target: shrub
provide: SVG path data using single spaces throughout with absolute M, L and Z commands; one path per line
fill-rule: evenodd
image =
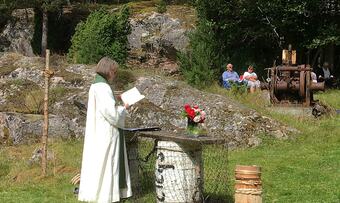
M 217 46 L 212 30 L 213 25 L 208 22 L 201 22 L 195 31 L 189 35 L 190 41 L 190 48 L 188 52 L 184 53 L 180 53 L 178 56 L 180 64 L 180 69 L 184 77 L 188 83 L 194 86 L 199 87 L 203 87 L 210 86 L 214 81 L 218 81 L 219 76 L 220 68 L 222 61 L 216 48 Z
M 28 113 L 37 114 L 43 114 L 44 102 L 44 92 L 41 90 L 33 90 L 28 92 L 25 98 L 24 105 L 26 108 Z
M 159 4 L 157 4 L 157 12 L 160 13 L 165 13 L 167 10 L 167 6 L 165 0 L 160 0 Z
M 231 83 L 231 90 L 230 88 L 231 93 L 235 96 L 240 95 L 244 95 L 242 94 L 247 93 L 247 85 L 244 83 L 238 84 L 234 82 L 230 81 Z
M 102 9 L 94 12 L 87 18 L 86 22 L 82 22 L 77 25 L 75 33 L 71 41 L 72 44 L 67 57 L 74 63 L 97 63 L 103 56 L 108 56 L 120 63 L 124 63 L 128 54 L 128 41 L 127 36 L 131 30 L 128 20 L 129 16 L 129 11 L 128 7 L 124 6 L 119 13 L 112 14 Z

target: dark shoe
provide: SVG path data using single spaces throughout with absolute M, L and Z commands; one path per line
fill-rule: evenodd
M 79 188 L 77 187 L 75 187 L 73 191 L 74 194 L 77 195 L 78 195 L 79 191 Z

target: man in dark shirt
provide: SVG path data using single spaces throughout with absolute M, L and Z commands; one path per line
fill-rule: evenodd
M 332 75 L 330 70 L 329 68 L 329 64 L 328 62 L 324 62 L 323 66 L 322 67 L 317 69 L 317 73 L 318 81 L 321 82 L 325 81 L 326 88 L 327 87 L 333 87 L 334 85 L 335 79 L 333 75 Z

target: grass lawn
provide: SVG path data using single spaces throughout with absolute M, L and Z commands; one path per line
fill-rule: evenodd
M 248 103 L 255 95 L 248 95 L 241 101 L 267 115 L 271 116 L 290 126 L 294 127 L 301 131 L 301 134 L 293 135 L 289 140 L 277 140 L 263 135 L 263 144 L 259 147 L 230 151 L 227 156 L 221 157 L 219 164 L 226 164 L 228 168 L 228 188 L 226 192 L 229 196 L 233 197 L 234 173 L 235 165 L 258 165 L 262 167 L 263 194 L 264 202 L 340 202 L 340 115 L 320 119 L 297 117 L 270 112 L 263 109 L 263 102 Z M 70 140 L 68 141 L 54 141 L 50 147 L 55 153 L 55 157 L 50 163 L 48 170 L 49 174 L 47 178 L 39 178 L 40 168 L 38 164 L 29 165 L 28 161 L 33 151 L 38 145 L 26 145 L 18 147 L 0 147 L 0 202 L 15 203 L 67 202 L 68 203 L 77 202 L 76 198 L 72 193 L 74 186 L 70 184 L 70 179 L 79 171 L 81 156 L 82 140 Z M 340 90 L 316 94 L 316 98 L 329 104 L 336 109 L 340 109 Z M 137 202 L 153 202 L 154 197 L 150 195 L 141 199 Z M 207 167 L 212 169 L 211 164 L 217 163 L 207 161 Z M 209 154 L 209 150 L 215 149 L 209 149 L 205 153 Z
M 250 149 L 236 150 L 229 153 L 229 173 L 232 178 L 236 164 L 253 165 L 258 165 L 262 167 L 263 194 L 264 202 L 340 202 L 340 115 L 336 115 L 331 117 L 318 119 L 311 118 L 297 117 L 268 112 L 264 109 L 260 109 L 260 102 L 250 104 L 263 113 L 271 116 L 301 131 L 301 134 L 295 135 L 292 139 L 281 141 L 268 138 L 264 138 L 264 143 L 259 147 Z M 326 92 L 316 94 L 315 98 L 330 105 L 336 109 L 340 109 L 340 90 L 333 90 Z M 243 102 L 251 101 L 251 98 L 246 98 Z M 229 186 L 232 187 L 233 181 L 231 178 Z

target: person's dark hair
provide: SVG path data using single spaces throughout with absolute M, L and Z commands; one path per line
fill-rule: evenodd
M 100 75 L 106 79 L 107 80 L 111 79 L 110 78 L 110 74 L 115 71 L 118 67 L 118 63 L 117 62 L 113 60 L 108 57 L 103 57 L 98 63 L 96 69 L 96 73 Z

